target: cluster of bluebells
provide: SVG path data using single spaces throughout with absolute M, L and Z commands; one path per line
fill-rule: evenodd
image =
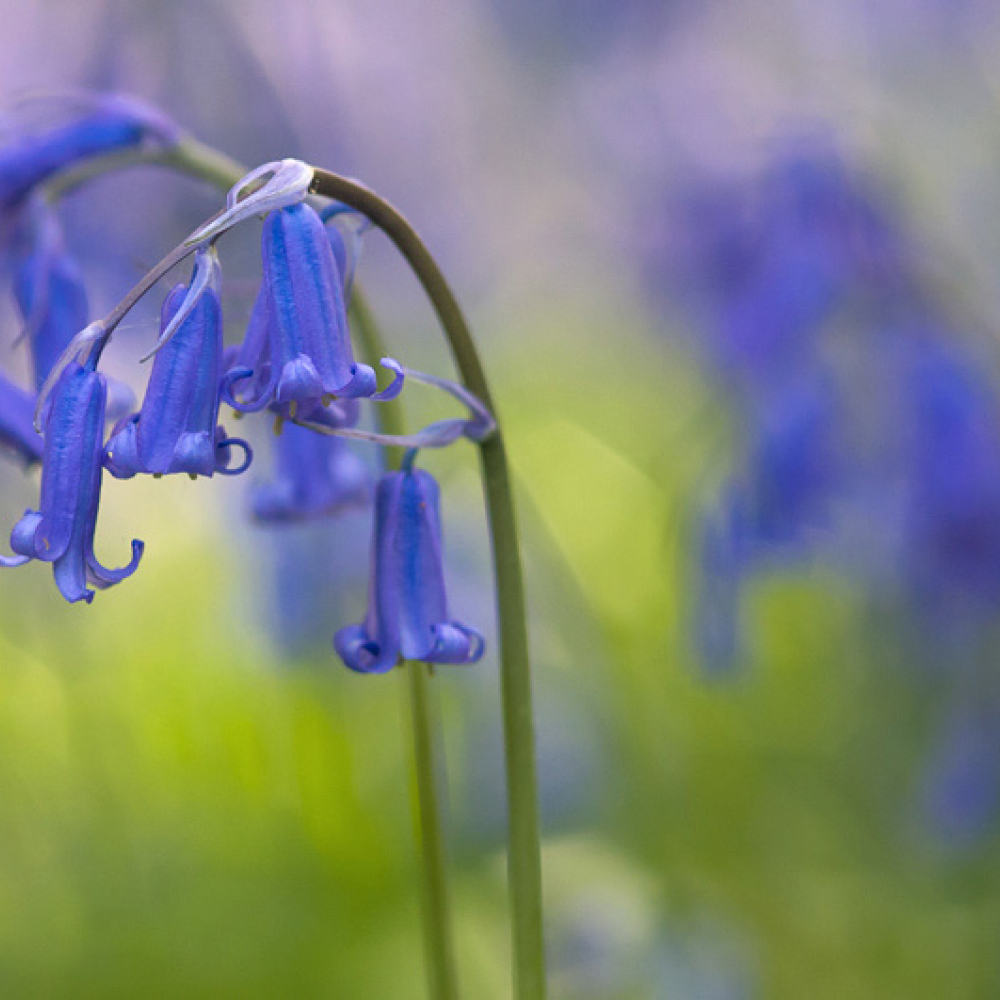
M 364 623 L 339 630 L 334 645 L 348 667 L 361 672 L 386 672 L 403 659 L 462 664 L 480 659 L 484 643 L 479 633 L 450 618 L 444 587 L 438 487 L 430 474 L 413 466 L 418 448 L 491 433 L 492 419 L 468 393 L 452 384 L 405 369 L 389 357 L 380 363 L 393 374 L 389 386 L 379 391 L 374 369 L 354 359 L 347 314 L 360 229 L 343 223 L 343 205 L 320 212 L 305 201 L 312 170 L 294 160 L 268 165 L 247 176 L 231 191 L 227 208 L 178 249 L 195 256 L 191 280 L 170 290 L 161 308 L 160 335 L 140 406 L 97 369 L 102 353 L 119 318 L 93 321 L 79 269 L 67 250 L 55 210 L 46 197 L 46 182 L 103 154 L 163 149 L 183 141 L 180 131 L 153 109 L 121 97 L 80 98 L 78 113 L 57 127 L 22 136 L 0 151 L 0 248 L 31 358 L 33 391 L 0 376 L 0 443 L 26 466 L 42 465 L 39 509 L 27 511 L 10 533 L 11 556 L 0 556 L 0 565 L 13 568 L 34 560 L 52 563 L 57 586 L 67 602 L 91 601 L 95 590 L 113 586 L 135 573 L 143 554 L 143 542 L 133 540 L 131 560 L 121 569 L 108 569 L 96 559 L 94 544 L 103 474 L 119 478 L 188 474 L 191 478 L 243 474 L 254 460 L 249 443 L 227 433 L 219 419 L 222 402 L 241 414 L 265 411 L 275 420 L 273 477 L 250 490 L 250 510 L 255 521 L 278 524 L 326 518 L 350 507 L 374 502 L 371 598 Z M 398 396 L 407 377 L 441 386 L 471 407 L 472 419 L 443 421 L 403 441 L 412 445 L 401 471 L 385 473 L 373 488 L 365 464 L 350 451 L 342 436 L 378 441 L 379 435 L 359 429 L 362 401 L 385 402 Z M 262 242 L 263 278 L 243 341 L 229 348 L 224 344 L 220 260 L 214 243 L 234 224 L 264 214 Z
M 777 157 L 754 182 L 699 191 L 678 200 L 660 246 L 682 279 L 672 291 L 683 300 L 706 353 L 739 412 L 742 436 L 735 468 L 700 518 L 701 574 L 696 619 L 703 661 L 714 668 L 727 668 L 743 656 L 741 600 L 747 579 L 769 569 L 823 559 L 899 607 L 910 633 L 919 632 L 936 663 L 955 674 L 954 719 L 992 718 L 996 709 L 972 708 L 965 693 L 968 664 L 1000 612 L 1000 399 L 988 375 L 989 361 L 928 290 L 917 250 L 883 197 L 848 167 L 829 143 L 794 147 Z M 985 830 L 986 804 L 999 798 L 1000 749 L 978 723 L 956 727 L 953 720 L 942 726 L 947 736 L 929 771 L 928 808 L 940 830 L 964 829 L 974 819 Z

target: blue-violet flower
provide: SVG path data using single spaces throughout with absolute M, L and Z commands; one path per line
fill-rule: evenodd
M 156 356 L 141 409 L 118 425 L 107 443 L 105 465 L 116 478 L 129 478 L 140 472 L 156 474 L 187 473 L 191 475 L 240 474 L 250 465 L 251 448 L 242 439 L 228 438 L 218 422 L 220 371 L 222 360 L 222 314 L 218 295 L 219 269 L 213 250 L 205 251 L 198 265 L 211 273 L 172 337 Z M 164 302 L 161 318 L 161 330 L 166 330 L 188 298 L 188 287 L 178 284 Z M 232 445 L 242 448 L 245 458 L 238 468 L 229 469 Z
M 339 630 L 334 639 L 334 647 L 349 668 L 364 673 L 386 673 L 401 659 L 438 663 L 469 663 L 480 659 L 485 648 L 481 634 L 449 618 L 443 577 L 438 485 L 430 474 L 419 469 L 385 474 L 377 484 L 368 613 L 363 623 Z
M 85 114 L 55 128 L 19 140 L 0 149 L 0 208 L 9 208 L 17 204 L 37 185 L 45 181 L 57 172 L 89 157 L 149 143 L 166 146 L 174 144 L 180 137 L 180 130 L 160 112 L 137 100 L 117 95 L 96 95 L 86 101 L 90 106 Z
M 33 198 L 23 216 L 24 224 L 22 238 L 16 240 L 12 249 L 14 264 L 14 292 L 31 350 L 36 391 L 41 389 L 49 373 L 75 335 L 87 325 L 89 312 L 87 295 L 79 267 L 67 252 L 60 225 L 53 212 L 38 198 Z
M 351 506 L 364 503 L 370 494 L 370 477 L 364 463 L 343 440 L 288 423 L 274 441 L 275 468 L 273 481 L 256 486 L 251 493 L 251 512 L 255 520 L 262 522 L 283 522 L 304 520 L 329 516 Z
M 355 363 L 351 347 L 342 279 L 330 241 L 332 237 L 317 213 L 309 205 L 299 204 L 270 213 L 265 222 L 263 236 L 264 283 L 236 367 L 228 372 L 223 387 L 223 398 L 237 409 L 248 413 L 268 406 L 285 417 L 313 419 L 333 397 L 391 399 L 402 389 L 403 375 L 396 363 L 384 358 L 383 365 L 395 373 L 390 387 L 377 393 L 374 369 L 367 365 Z M 243 381 L 253 398 L 238 400 L 231 395 L 232 387 Z
M 101 590 L 121 582 L 137 569 L 143 550 L 143 542 L 132 541 L 132 559 L 124 569 L 108 570 L 97 561 L 93 549 L 101 486 L 104 426 L 107 388 L 103 374 L 75 363 L 69 366 L 54 389 L 46 426 L 39 511 L 27 511 L 11 532 L 11 546 L 16 554 L 13 558 L 0 556 L 0 566 L 19 566 L 33 559 L 53 563 L 56 584 L 67 602 L 92 601 L 93 593 L 88 584 Z

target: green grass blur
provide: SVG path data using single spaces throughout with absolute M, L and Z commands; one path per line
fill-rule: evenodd
M 532 367 L 501 355 L 497 379 L 521 493 L 538 683 L 543 784 L 568 793 L 572 808 L 547 800 L 546 879 L 553 986 L 558 997 L 656 998 L 661 997 L 988 997 L 1000 990 L 996 961 L 1000 860 L 994 846 L 953 857 L 927 844 L 909 813 L 933 686 L 914 684 L 901 665 L 881 662 L 870 613 L 833 577 L 774 576 L 751 593 L 751 665 L 731 678 L 705 678 L 691 653 L 689 520 L 727 452 L 727 418 L 688 362 L 641 337 L 566 318 L 531 329 Z M 282 663 L 247 595 L 263 568 L 250 548 L 234 549 L 224 524 L 236 513 L 210 501 L 216 485 L 184 481 L 110 483 L 98 532 L 98 553 L 112 562 L 134 534 L 147 538 L 145 563 L 135 579 L 83 607 L 65 607 L 42 566 L 0 573 L 0 995 L 42 997 L 419 997 L 425 995 L 409 793 L 404 678 L 352 676 L 329 655 L 293 667 Z M 504 874 L 499 827 L 454 826 L 456 914 L 464 995 L 477 998 L 509 996 Z M 501 788 L 478 781 L 475 728 L 497 710 L 493 659 L 481 684 L 438 670 L 455 815 L 495 814 Z M 462 478 L 444 501 L 453 508 L 476 503 L 475 483 Z M 554 750 L 564 743 L 570 764 L 586 750 L 600 765 L 581 774 Z

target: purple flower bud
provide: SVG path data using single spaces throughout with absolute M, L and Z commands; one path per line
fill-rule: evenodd
M 53 563 L 56 584 L 67 602 L 92 601 L 93 593 L 88 584 L 102 590 L 120 582 L 135 572 L 143 551 L 143 543 L 133 539 L 131 561 L 124 569 L 108 570 L 97 561 L 93 549 L 101 485 L 104 423 L 107 390 L 103 375 L 74 363 L 68 367 L 53 392 L 46 427 L 39 512 L 28 510 L 11 532 L 11 546 L 16 554 L 15 558 L 0 557 L 0 566 L 18 566 L 35 559 Z
M 332 397 L 390 399 L 401 391 L 403 378 L 398 371 L 390 387 L 377 393 L 375 371 L 368 365 L 355 363 L 350 340 L 342 278 L 328 234 L 319 216 L 309 205 L 299 204 L 270 213 L 265 222 L 263 236 L 264 281 L 236 367 L 226 375 L 222 396 L 236 408 L 250 413 L 268 406 L 289 418 L 313 418 Z M 230 393 L 235 384 L 248 381 L 253 397 L 238 402 Z
M 380 673 L 389 671 L 401 659 L 438 663 L 467 663 L 477 661 L 485 651 L 481 634 L 449 618 L 443 577 L 438 485 L 430 474 L 420 470 L 388 473 L 377 483 L 369 606 L 364 623 L 339 630 L 334 639 L 334 647 L 349 668 L 363 673 Z
M 364 503 L 370 495 L 370 478 L 363 462 L 349 448 L 345 442 L 292 424 L 285 426 L 275 440 L 275 475 L 271 482 L 257 486 L 251 493 L 251 511 L 255 520 L 262 522 L 287 522 L 326 517 L 351 506 Z
M 246 470 L 252 457 L 248 444 L 240 439 L 228 439 L 218 422 L 220 369 L 222 357 L 222 315 L 217 291 L 219 266 L 209 252 L 209 260 L 201 265 L 213 269 L 210 277 L 189 307 L 187 315 L 154 359 L 153 368 L 140 411 L 119 424 L 107 444 L 105 465 L 116 478 L 129 478 L 139 472 L 165 474 L 185 472 L 191 475 L 237 474 Z M 164 302 L 161 318 L 161 330 L 165 330 L 187 302 L 189 288 L 178 284 Z M 245 452 L 245 461 L 237 469 L 229 469 L 230 447 L 235 444 Z
M 180 131 L 159 112 L 137 100 L 112 95 L 95 97 L 89 102 L 87 113 L 61 126 L 24 138 L 0 150 L 0 207 L 8 208 L 18 203 L 36 186 L 60 171 L 90 157 L 152 142 L 161 145 L 170 145 L 179 139 Z

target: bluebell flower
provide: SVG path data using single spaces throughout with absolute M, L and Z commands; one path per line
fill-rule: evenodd
M 14 266 L 14 292 L 30 348 L 36 392 L 40 389 L 55 364 L 74 336 L 87 325 L 89 314 L 87 294 L 80 269 L 67 251 L 61 229 L 53 211 L 39 199 L 33 199 L 23 213 L 18 238 L 12 243 L 11 256 Z
M 133 539 L 131 562 L 122 569 L 110 570 L 99 564 L 93 549 L 101 486 L 106 396 L 105 377 L 91 368 L 74 363 L 68 367 L 53 391 L 46 424 L 39 511 L 27 511 L 11 532 L 11 544 L 15 557 L 0 557 L 0 566 L 19 566 L 33 559 L 53 563 L 55 582 L 67 602 L 92 601 L 93 593 L 88 584 L 101 590 L 121 582 L 137 569 L 143 550 L 143 543 Z
M 299 204 L 270 213 L 265 222 L 263 234 L 264 281 L 242 348 L 223 385 L 223 396 L 234 408 L 247 412 L 269 408 L 291 418 L 316 419 L 331 400 L 363 398 L 391 399 L 401 390 L 403 377 L 398 365 L 386 358 L 382 363 L 396 374 L 390 387 L 377 393 L 374 369 L 354 361 L 348 326 L 343 282 L 331 244 L 331 235 L 316 212 L 309 205 Z M 231 392 L 240 383 L 250 398 L 236 399 Z
M 117 427 L 107 443 L 105 465 L 117 478 L 129 478 L 139 472 L 157 474 L 186 473 L 190 475 L 239 474 L 251 463 L 250 447 L 242 439 L 228 438 L 218 421 L 220 374 L 222 359 L 222 316 L 218 293 L 219 273 L 214 251 L 205 251 L 196 267 L 210 272 L 205 282 L 197 286 L 196 296 L 190 300 L 188 286 L 176 285 L 163 304 L 160 329 L 167 331 L 183 307 L 188 310 L 155 358 L 141 409 Z M 236 468 L 230 469 L 231 447 L 237 446 L 244 452 L 244 461 Z
M 796 143 L 774 160 L 760 181 L 746 187 L 722 186 L 691 192 L 682 197 L 650 259 L 658 289 L 663 287 L 664 252 L 670 272 L 680 280 L 670 290 L 696 312 L 713 364 L 751 393 L 765 392 L 816 361 L 828 323 L 850 302 L 873 295 L 897 295 L 910 289 L 908 250 L 877 200 L 849 170 L 834 148 L 826 142 Z
M 380 478 L 376 491 L 369 604 L 364 623 L 339 630 L 334 639 L 335 649 L 349 668 L 364 673 L 388 672 L 402 659 L 438 663 L 466 663 L 478 661 L 485 649 L 482 635 L 449 617 L 443 577 L 438 487 L 433 477 L 420 469 L 389 473 Z
M 56 173 L 90 157 L 147 144 L 169 146 L 180 139 L 180 130 L 160 112 L 137 100 L 117 95 L 95 95 L 85 101 L 85 113 L 58 127 L 19 139 L 0 148 L 0 208 L 7 209 L 17 204 L 35 187 Z
M 370 495 L 371 480 L 364 462 L 352 452 L 344 441 L 289 423 L 283 427 L 274 444 L 275 466 L 271 481 L 258 485 L 251 490 L 250 502 L 252 517 L 259 522 L 282 522 L 306 520 L 325 517 L 349 507 L 364 503 Z
M 1000 403 L 978 364 L 956 351 L 956 339 L 940 333 L 934 342 L 923 332 L 910 337 L 898 362 L 901 372 L 901 448 L 907 484 L 903 521 L 902 560 L 908 582 L 921 608 L 936 620 L 946 618 L 955 625 L 956 615 L 1000 609 Z
M 801 380 L 760 399 L 748 422 L 747 455 L 725 489 L 723 498 L 704 520 L 700 540 L 700 575 L 696 611 L 698 642 L 705 664 L 714 668 L 731 665 L 738 656 L 740 644 L 740 590 L 751 573 L 812 553 L 834 528 L 833 511 L 845 488 L 846 473 L 839 435 L 843 411 L 826 380 L 815 376 L 812 381 Z
M 839 436 L 844 413 L 842 403 L 824 378 L 815 374 L 810 380 L 801 379 L 760 400 L 755 415 L 749 422 L 749 453 L 742 475 L 738 476 L 737 490 L 743 494 L 743 516 L 740 521 L 747 546 L 755 550 L 793 546 L 807 541 L 820 530 L 830 526 L 830 505 L 843 483 Z
M 0 374 L 0 446 L 11 452 L 28 466 L 41 459 L 43 452 L 43 437 L 35 431 L 33 423 L 35 407 L 35 397 L 19 387 Z

